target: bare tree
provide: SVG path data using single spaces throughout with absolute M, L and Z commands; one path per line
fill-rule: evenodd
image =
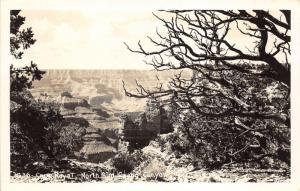
M 143 54 L 149 59 L 145 62 L 151 65 L 157 70 L 192 70 L 192 77 L 188 79 L 182 77 L 181 72 L 170 81 L 168 90 L 158 86 L 156 91 L 149 91 L 137 82 L 138 89 L 136 93 L 127 91 L 124 83 L 124 89 L 127 96 L 142 98 L 147 97 L 157 98 L 167 97 L 170 102 L 175 105 L 179 112 L 177 118 L 182 124 L 183 130 L 188 137 L 199 145 L 204 139 L 205 132 L 215 133 L 213 145 L 218 145 L 225 154 L 227 158 L 243 158 L 243 154 L 258 150 L 256 155 L 251 155 L 252 158 L 259 159 L 265 156 L 274 155 L 287 161 L 289 160 L 289 140 L 290 116 L 289 112 L 290 106 L 289 100 L 290 84 L 290 30 L 291 26 L 290 19 L 290 11 L 284 10 L 274 12 L 259 10 L 249 11 L 241 10 L 237 11 L 207 10 L 172 10 L 163 12 L 172 16 L 167 19 L 162 16 L 155 15 L 163 24 L 166 30 L 166 35 L 157 31 L 157 38 L 148 37 L 154 46 L 151 50 L 146 50 L 139 40 L 137 49 L 132 48 L 125 44 L 131 52 Z

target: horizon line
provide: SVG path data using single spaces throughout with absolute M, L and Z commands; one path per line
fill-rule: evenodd
M 119 69 L 114 68 L 108 69 L 110 68 L 102 68 L 104 69 L 96 68 L 94 69 L 90 68 L 92 69 L 88 69 L 72 68 L 39 68 L 39 70 L 136 70 L 145 71 L 145 70 L 149 71 L 153 70 L 154 71 L 158 71 L 160 70 L 152 69 L 127 69 L 117 68 Z

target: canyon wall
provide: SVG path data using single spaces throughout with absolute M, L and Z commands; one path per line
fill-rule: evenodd
M 127 137 L 125 139 L 132 142 L 138 140 L 146 143 L 154 136 L 162 131 L 169 131 L 169 124 L 163 124 L 164 117 L 158 108 L 149 106 L 149 102 L 145 99 L 132 98 L 125 96 L 122 80 L 126 84 L 126 88 L 130 91 L 135 91 L 137 86 L 136 80 L 146 89 L 153 89 L 162 83 L 163 87 L 167 87 L 170 78 L 180 71 L 165 71 L 161 72 L 137 70 L 47 70 L 41 81 L 35 81 L 33 84 L 34 88 L 31 91 L 34 98 L 44 101 L 59 103 L 61 107 L 61 112 L 64 117 L 73 120 L 78 120 L 82 119 L 86 120 L 89 124 L 84 137 L 84 146 L 74 154 L 79 158 L 96 163 L 105 161 L 115 155 L 118 149 L 119 135 L 125 133 Z M 124 114 L 128 115 L 130 119 L 135 121 L 134 127 L 128 126 L 121 119 Z M 189 73 L 183 73 L 184 76 L 188 77 Z M 160 128 L 167 127 L 166 130 Z
M 179 71 L 164 71 L 160 72 L 147 70 L 47 70 L 46 73 L 41 81 L 35 81 L 33 85 L 32 93 L 34 97 L 38 97 L 41 94 L 46 94 L 51 97 L 55 97 L 65 91 L 70 93 L 73 97 L 85 99 L 91 106 L 104 109 L 112 113 L 116 113 L 121 111 L 128 112 L 142 111 L 146 104 L 145 100 L 126 97 L 124 93 L 122 81 L 124 81 L 128 90 L 136 91 L 136 80 L 147 89 L 151 89 L 163 83 L 165 88 L 167 86 L 170 79 L 175 74 L 179 73 Z M 184 75 L 189 76 L 188 72 L 183 74 Z

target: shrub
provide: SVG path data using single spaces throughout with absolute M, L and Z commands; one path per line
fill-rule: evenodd
M 29 91 L 24 90 L 19 92 L 11 92 L 11 111 L 10 116 L 11 122 L 10 126 L 11 150 L 11 158 L 12 170 L 16 169 L 21 170 L 27 164 L 49 158 L 53 159 L 70 154 L 73 150 L 77 149 L 82 143 L 82 137 L 85 132 L 85 128 L 84 127 L 88 125 L 88 122 L 84 120 L 74 120 L 73 121 L 63 119 L 58 105 L 54 103 L 46 103 L 34 100 Z
M 29 90 L 32 86 L 33 81 L 42 79 L 42 75 L 46 73 L 38 69 L 37 65 L 32 62 L 28 66 L 17 68 L 12 64 L 10 67 L 10 133 L 11 143 L 11 171 L 19 171 L 26 170 L 26 166 L 36 160 L 44 160 L 47 158 L 53 159 L 57 153 L 61 153 L 61 151 L 68 151 L 77 145 L 77 138 L 81 136 L 81 130 L 72 126 L 73 129 L 68 128 L 65 134 L 62 133 L 66 126 L 61 126 L 62 116 L 60 112 L 59 106 L 54 103 L 46 103 L 35 100 Z M 26 28 L 20 27 L 24 24 L 25 18 L 19 14 L 21 10 L 10 10 L 10 52 L 12 56 L 17 59 L 21 59 L 25 49 L 27 49 L 35 43 L 34 35 L 32 31 L 31 27 Z M 61 94 L 68 97 L 72 97 L 68 92 Z M 82 105 L 86 105 L 88 103 L 83 101 Z
M 119 153 L 118 155 L 113 158 L 112 163 L 114 167 L 118 172 L 122 172 L 127 174 L 128 173 L 132 172 L 135 166 L 135 163 L 133 157 L 129 156 L 131 155 L 127 153 Z
M 47 133 L 45 137 L 46 138 L 46 142 L 50 151 L 52 156 L 56 158 L 61 158 L 70 155 L 74 151 L 79 150 L 83 145 L 83 136 L 87 130 L 78 124 L 74 123 L 70 123 L 67 125 L 61 125 L 64 123 L 60 122 L 50 126 Z
M 11 92 L 11 101 L 12 105 L 16 105 L 16 107 L 11 108 L 10 119 L 11 119 L 10 126 L 11 134 L 10 132 L 11 144 L 11 159 L 12 167 L 15 165 L 20 167 L 24 166 L 23 164 L 29 162 L 33 160 L 38 160 L 42 158 L 46 155 L 49 157 L 52 157 L 52 155 L 49 151 L 49 145 L 47 141 L 46 136 L 49 132 L 49 127 L 51 124 L 62 120 L 62 117 L 59 112 L 59 108 L 55 104 L 51 103 L 45 103 L 34 100 L 31 95 L 29 91 L 24 90 L 20 92 Z M 41 150 L 43 154 L 40 153 Z
M 121 172 L 127 174 L 133 171 L 143 160 L 143 156 L 141 151 L 139 150 L 136 151 L 132 153 L 130 153 L 126 151 L 121 152 L 112 159 L 112 164 L 115 169 L 119 172 Z

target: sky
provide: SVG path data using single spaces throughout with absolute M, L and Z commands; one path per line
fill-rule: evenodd
M 146 50 L 155 50 L 152 44 L 146 36 L 157 37 L 156 30 L 163 34 L 165 29 L 162 22 L 157 19 L 151 11 L 122 9 L 117 10 L 109 9 L 78 9 L 68 10 L 64 9 L 42 10 L 25 10 L 21 11 L 21 15 L 25 16 L 26 18 L 24 27 L 31 27 L 34 33 L 34 37 L 37 41 L 33 46 L 24 51 L 24 55 L 22 60 L 14 60 L 15 66 L 23 66 L 27 65 L 32 61 L 37 64 L 39 68 L 44 69 L 153 69 L 152 67 L 144 63 L 145 56 L 140 54 L 130 52 L 126 47 L 124 42 L 134 49 L 138 49 L 137 44 L 139 40 Z M 256 43 L 255 39 L 243 35 L 236 29 L 230 31 L 226 37 L 229 42 L 234 42 L 236 48 L 248 52 L 247 48 L 252 50 Z M 170 14 L 156 11 L 155 14 L 166 18 Z M 274 39 L 269 41 L 267 46 L 271 51 Z M 279 54 L 279 61 L 286 59 Z M 271 35 L 268 39 L 272 39 Z
M 131 11 L 79 10 L 22 10 L 20 14 L 26 17 L 25 23 L 24 27 L 31 26 L 34 33 L 34 38 L 38 41 L 30 48 L 24 51 L 24 55 L 22 60 L 13 61 L 19 66 L 27 64 L 32 60 L 42 69 L 135 69 L 149 69 L 152 68 L 143 62 L 144 56 L 139 54 L 133 53 L 128 50 L 124 44 L 125 42 L 135 48 L 139 40 L 146 42 L 148 35 L 155 36 L 156 27 L 161 28 L 161 23 L 153 16 L 152 12 L 135 11 Z

